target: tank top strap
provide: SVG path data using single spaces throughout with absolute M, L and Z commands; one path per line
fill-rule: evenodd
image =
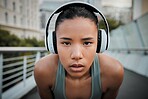
M 53 91 L 54 95 L 54 99 L 66 99 L 65 92 L 65 71 L 61 63 L 60 62 L 59 60 L 58 62 L 58 67 L 56 75 L 56 79 L 55 84 Z
M 96 54 L 95 57 L 94 61 L 91 68 L 92 84 L 92 94 L 90 99 L 101 99 L 102 92 L 101 89 L 101 85 L 100 72 L 100 66 L 98 58 L 98 54 Z

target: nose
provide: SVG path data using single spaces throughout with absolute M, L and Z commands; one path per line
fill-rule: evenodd
M 82 54 L 82 50 L 80 46 L 74 46 L 71 53 L 71 59 L 75 60 L 79 60 L 82 59 L 83 55 Z

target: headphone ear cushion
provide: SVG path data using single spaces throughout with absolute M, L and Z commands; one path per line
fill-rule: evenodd
M 102 31 L 98 30 L 98 35 L 97 42 L 97 46 L 96 53 L 99 53 L 100 52 L 101 44 L 102 40 L 101 42 L 101 32 Z
M 57 32 L 53 31 L 53 45 L 55 54 L 58 54 L 57 49 L 57 42 L 56 37 L 56 33 Z
M 105 30 L 103 29 L 99 29 L 99 31 L 98 35 L 99 33 L 98 37 L 100 34 L 100 40 L 98 40 L 98 44 L 100 42 L 99 46 L 100 48 L 99 52 L 101 52 L 101 53 L 105 51 L 106 50 L 108 49 L 106 49 L 107 43 L 107 35 Z
M 55 42 L 56 38 L 56 36 L 54 39 L 55 33 L 54 31 L 50 33 L 48 33 L 47 42 L 48 42 L 46 46 L 47 46 L 50 52 L 51 53 L 56 54 L 55 49 L 56 43 L 55 45 L 56 41 Z

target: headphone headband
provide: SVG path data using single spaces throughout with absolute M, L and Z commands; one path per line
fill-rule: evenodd
M 49 49 L 47 45 L 48 45 L 48 37 L 47 39 L 48 35 L 48 31 L 50 22 L 54 14 L 61 13 L 59 12 L 63 11 L 71 6 L 75 6 L 84 7 L 90 11 L 95 13 L 99 13 L 99 14 L 102 18 L 105 24 L 106 28 L 107 42 L 106 48 L 107 50 L 109 46 L 108 41 L 109 43 L 109 26 L 107 21 L 105 17 L 101 11 L 100 11 L 94 6 L 90 4 L 85 2 L 76 1 L 72 2 L 66 3 L 61 6 L 54 11 L 50 16 L 47 22 L 46 29 L 45 43 L 47 47 L 46 47 L 49 52 Z

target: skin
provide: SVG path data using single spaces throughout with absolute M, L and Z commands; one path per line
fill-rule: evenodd
M 67 73 L 65 80 L 66 82 L 66 95 L 67 99 L 89 99 L 91 96 L 91 84 L 90 67 L 93 61 L 96 54 L 97 42 L 97 28 L 93 21 L 87 18 L 77 17 L 73 19 L 69 19 L 65 20 L 61 23 L 59 25 L 56 32 L 57 38 L 57 44 L 58 54 L 51 54 L 46 56 L 42 58 L 35 64 L 34 75 L 37 85 L 40 96 L 43 99 L 52 99 L 52 91 L 54 88 L 56 76 L 58 65 L 58 60 L 60 60 L 63 66 Z M 99 58 L 100 67 L 101 83 L 102 93 L 103 91 L 102 99 L 115 99 L 118 93 L 118 91 L 122 82 L 124 73 L 123 67 L 120 63 L 120 62 L 111 57 L 106 55 L 102 53 L 97 53 L 97 54 Z

